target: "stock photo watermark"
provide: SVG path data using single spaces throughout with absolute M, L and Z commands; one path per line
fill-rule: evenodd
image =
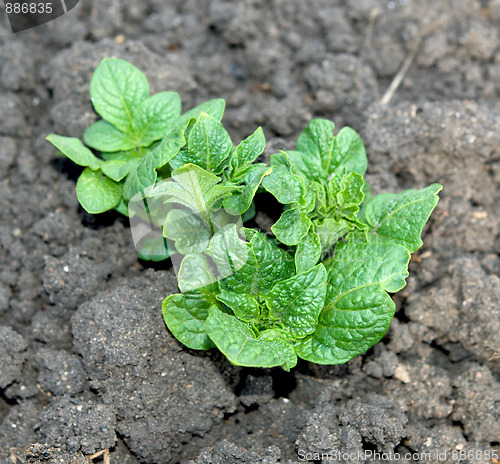
M 5 10 L 11 26 L 12 32 L 16 33 L 39 26 L 62 16 L 74 8 L 79 2 L 79 0 L 24 0 L 20 1 L 4 0 Z
M 465 462 L 486 462 L 499 463 L 499 453 L 498 449 L 471 449 L 467 450 L 461 449 L 448 450 L 432 452 L 433 451 L 417 452 L 380 452 L 372 450 L 342 451 L 333 449 L 329 451 L 317 452 L 307 451 L 299 449 L 297 453 L 299 461 L 307 462 L 314 461 L 319 461 L 331 463 L 351 463 L 371 461 L 388 462 L 400 461 L 405 462 L 444 462 L 448 461 Z

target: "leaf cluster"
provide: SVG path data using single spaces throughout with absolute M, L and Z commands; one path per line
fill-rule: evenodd
M 185 209 L 171 211 L 164 224 L 164 235 L 174 241 L 176 251 L 184 255 L 178 274 L 180 294 L 168 296 L 163 303 L 163 313 L 167 326 L 176 338 L 191 349 L 209 349 L 215 346 L 235 365 L 292 369 L 300 358 L 321 364 L 341 364 L 364 352 L 380 340 L 387 331 L 396 307 L 389 295 L 405 287 L 410 255 L 422 245 L 421 232 L 438 200 L 439 183 L 423 189 L 372 197 L 363 177 L 367 164 L 365 148 L 358 134 L 350 128 L 343 128 L 335 136 L 333 122 L 315 118 L 299 137 L 296 150 L 277 153 L 271 157 L 271 166 L 248 164 L 236 177 L 242 184 L 233 183 L 232 175 L 237 172 L 242 144 L 255 147 L 255 134 L 234 149 L 225 162 L 204 162 L 202 167 L 186 164 L 174 171 L 173 176 L 188 172 L 195 173 L 200 188 L 191 187 L 181 192 L 176 185 L 158 186 L 151 194 L 167 194 L 165 201 L 182 204 Z M 229 221 L 220 220 L 220 211 L 244 212 L 258 188 L 268 190 L 283 206 L 283 213 L 271 229 L 275 237 L 270 237 L 258 230 L 239 227 Z M 220 145 L 220 136 L 204 132 L 204 139 L 211 148 L 204 147 L 203 153 L 212 152 Z M 252 159 L 264 149 L 261 142 L 258 148 L 248 160 Z M 182 162 L 197 161 L 191 155 L 185 154 Z M 210 166 L 217 166 L 215 170 L 221 177 L 209 174 Z
M 298 138 L 296 149 L 271 155 L 270 165 L 257 161 L 267 145 L 261 127 L 235 147 L 221 121 L 224 108 L 224 100 L 211 100 L 181 115 L 180 97 L 171 91 L 151 95 L 145 74 L 126 61 L 112 58 L 103 60 L 91 79 L 90 94 L 95 110 L 103 118 L 88 128 L 83 137 L 86 147 L 80 140 L 51 134 L 48 138 L 62 153 L 84 169 L 77 183 L 77 196 L 84 209 L 93 214 L 115 209 L 127 216 L 129 203 L 136 198 L 148 205 L 144 213 L 164 232 L 160 243 L 148 243 L 138 256 L 161 259 L 171 255 L 179 260 L 178 281 L 180 292 L 163 300 L 163 317 L 172 334 L 188 348 L 204 350 L 216 347 L 233 363 L 241 366 L 294 368 L 299 358 L 321 364 L 341 364 L 369 349 L 385 335 L 396 308 L 389 294 L 404 288 L 410 254 L 422 246 L 421 233 L 438 200 L 439 183 L 417 190 L 383 194 L 372 197 L 364 176 L 367 166 L 366 150 L 360 136 L 348 126 L 335 133 L 333 122 L 314 118 Z M 270 192 L 283 207 L 280 219 L 271 227 L 272 235 L 241 226 L 255 214 L 254 196 L 261 191 Z

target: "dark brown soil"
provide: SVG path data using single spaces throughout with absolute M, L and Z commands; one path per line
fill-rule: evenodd
M 68 15 L 32 30 L 12 35 L 3 8 L 0 16 L 0 463 L 85 463 L 97 451 L 109 449 L 111 464 L 334 462 L 314 453 L 343 452 L 360 453 L 359 462 L 375 462 L 369 452 L 401 453 L 385 461 L 414 463 L 404 453 L 432 453 L 432 461 L 458 463 L 453 451 L 476 451 L 461 462 L 490 462 L 486 453 L 500 442 L 500 0 L 313 0 L 107 0 L 83 0 Z M 88 85 L 93 70 L 104 56 L 124 57 L 145 71 L 154 90 L 179 91 L 186 109 L 208 98 L 221 97 L 227 99 L 226 123 L 236 143 L 262 124 L 271 150 L 291 147 L 304 126 L 314 115 L 329 118 L 339 126 L 350 125 L 363 135 L 369 156 L 369 180 L 375 193 L 421 187 L 434 181 L 444 184 L 443 196 L 424 233 L 424 246 L 412 260 L 407 287 L 394 297 L 399 308 L 388 335 L 370 351 L 343 366 L 318 366 L 303 362 L 291 372 L 233 367 L 216 352 L 200 353 L 183 348 L 167 331 L 160 314 L 161 299 L 177 290 L 174 275 L 167 265 L 151 267 L 137 260 L 127 222 L 116 213 L 93 217 L 81 211 L 74 194 L 78 167 L 58 158 L 44 138 L 50 132 L 79 137 L 96 116 L 88 99 Z M 406 61 L 409 68 L 389 100 L 386 91 Z M 335 462 L 351 462 L 343 456 Z

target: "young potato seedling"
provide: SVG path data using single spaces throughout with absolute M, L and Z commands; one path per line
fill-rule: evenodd
M 267 144 L 260 128 L 235 147 L 221 122 L 225 101 L 213 99 L 181 115 L 180 99 L 176 93 L 164 92 L 150 96 L 148 82 L 143 73 L 125 60 L 104 59 L 91 78 L 90 93 L 95 110 L 102 118 L 84 133 L 84 141 L 52 134 L 47 138 L 70 159 L 85 168 L 77 183 L 77 196 L 84 209 L 93 214 L 115 209 L 124 214 L 143 215 L 163 231 L 159 241 L 140 246 L 139 257 L 162 260 L 170 255 L 177 271 L 180 293 L 168 296 L 162 306 L 164 319 L 171 333 L 190 349 L 206 350 L 216 347 L 234 364 L 243 366 L 294 368 L 299 358 L 319 364 L 341 364 L 366 351 L 385 335 L 396 310 L 390 295 L 405 287 L 410 255 L 422 247 L 421 233 L 438 201 L 439 183 L 420 189 L 372 196 L 364 177 L 367 166 L 366 148 L 354 129 L 344 127 L 335 135 L 333 122 L 314 118 L 298 138 L 296 149 L 271 155 L 270 165 L 256 162 Z M 271 228 L 272 235 L 241 225 L 255 214 L 254 196 L 266 190 L 283 206 L 281 217 Z M 140 204 L 143 210 L 129 208 L 133 204 Z

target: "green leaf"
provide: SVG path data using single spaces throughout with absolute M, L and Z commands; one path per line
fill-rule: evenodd
M 148 194 L 149 197 L 164 196 L 164 202 L 175 202 L 185 206 L 198 214 L 204 219 L 208 216 L 208 212 L 213 205 L 224 198 L 230 195 L 235 187 L 220 185 L 220 178 L 198 166 L 193 164 L 188 164 L 177 170 L 172 173 L 172 180 L 167 181 L 157 184 Z
M 312 158 L 319 164 L 321 164 L 323 172 L 328 176 L 334 170 L 334 147 L 335 147 L 333 131 L 335 127 L 333 122 L 323 119 L 313 119 L 299 137 L 297 143 L 297 150 L 305 154 L 308 158 Z
M 250 252 L 247 242 L 241 239 L 237 230 L 236 224 L 228 224 L 215 232 L 205 253 L 212 258 L 216 265 L 218 270 L 220 279 L 228 277 L 236 273 L 247 264 L 250 259 L 253 263 L 253 257 Z
M 116 160 L 106 161 L 102 163 L 101 168 L 102 172 L 108 177 L 117 182 L 121 181 L 124 178 L 139 164 L 140 160 L 139 158 L 134 158 L 128 161 Z
M 225 100 L 221 99 L 213 99 L 205 102 L 188 111 L 181 116 L 176 122 L 176 126 L 181 125 L 185 125 L 192 119 L 198 119 L 202 113 L 204 113 L 221 122 L 225 107 Z
M 266 304 L 270 310 L 270 316 L 280 322 L 286 331 L 290 333 L 294 338 L 301 338 L 315 331 L 318 319 L 318 316 L 324 305 L 326 292 L 326 280 L 327 274 L 324 266 L 320 264 L 305 272 L 294 276 L 287 280 L 277 283 L 269 293 L 266 298 Z
M 223 291 L 216 295 L 217 300 L 223 303 L 232 310 L 237 318 L 243 321 L 248 322 L 255 320 L 259 317 L 259 305 L 256 299 L 250 295 L 246 294 L 224 291 Z
M 205 323 L 205 331 L 223 354 L 235 365 L 251 367 L 263 367 L 286 366 L 288 370 L 295 365 L 293 361 L 295 354 L 292 347 L 284 338 L 280 338 L 279 333 L 274 331 L 270 334 L 263 337 L 257 338 L 247 324 L 241 321 L 234 316 L 228 315 L 213 306 L 209 310 L 209 315 Z
M 322 167 L 321 160 L 317 157 L 298 151 L 287 151 L 286 153 L 292 166 L 292 172 L 300 177 L 308 183 L 314 180 L 326 179 L 327 176 Z
M 260 126 L 255 132 L 240 143 L 235 149 L 231 158 L 231 166 L 233 171 L 237 171 L 256 161 L 254 160 L 263 153 L 266 146 L 266 140 L 262 129 Z
M 335 203 L 334 208 L 339 215 L 353 221 L 357 221 L 357 214 L 359 210 L 359 206 L 362 202 L 364 198 L 364 183 L 363 176 L 354 172 L 344 173 L 340 173 L 332 178 L 328 185 L 329 193 L 334 200 Z
M 96 172 L 100 167 L 102 160 L 99 159 L 87 148 L 83 144 L 80 140 L 76 138 L 60 136 L 55 134 L 50 134 L 46 139 L 50 142 L 66 156 L 79 166 L 87 167 Z
M 139 259 L 146 261 L 158 262 L 167 259 L 170 255 L 164 237 L 147 237 L 143 242 L 138 250 L 138 255 Z
M 295 202 L 300 202 L 304 194 L 304 189 L 303 182 L 299 177 L 294 175 L 290 172 L 289 168 L 283 165 L 273 166 L 272 172 L 268 176 L 263 179 L 262 184 L 265 189 L 270 193 L 282 204 L 289 204 Z
M 140 159 L 142 156 L 135 150 L 128 150 L 126 151 L 122 151 L 109 153 L 105 152 L 101 153 L 101 155 L 104 161 L 130 161 L 133 159 Z
M 92 214 L 96 214 L 101 213 L 116 207 L 122 198 L 123 184 L 115 182 L 105 176 L 99 171 L 93 171 L 87 167 L 82 173 L 77 182 L 76 189 L 77 197 L 82 207 L 88 212 Z
M 182 146 L 184 146 L 186 142 L 184 135 L 185 126 L 178 125 L 169 135 L 162 140 L 160 144 L 147 154 L 133 170 L 127 176 L 124 187 L 124 199 L 129 200 L 137 194 L 143 193 L 155 184 L 157 177 L 156 169 L 163 168 L 173 157 L 177 155 Z
M 184 257 L 181 263 L 178 274 L 178 286 L 182 293 L 190 292 L 210 285 L 216 281 L 214 274 L 205 256 L 199 253 L 193 253 L 195 254 L 190 254 Z
M 149 95 L 149 85 L 146 76 L 137 68 L 127 61 L 115 58 L 104 58 L 94 72 L 90 84 L 90 94 L 93 105 L 97 113 L 104 119 L 121 131 L 132 135 L 134 115 L 136 110 Z
M 329 249 L 334 245 L 351 230 L 353 226 L 343 219 L 339 220 L 331 218 L 326 218 L 314 222 L 315 231 L 320 239 L 322 251 L 325 251 Z
M 233 214 L 237 214 L 241 215 L 247 211 L 251 205 L 257 190 L 264 178 L 269 175 L 272 169 L 265 164 L 261 163 L 259 164 L 252 165 L 245 170 L 245 174 L 240 181 L 244 185 L 242 189 L 234 192 L 233 195 L 224 199 L 224 208 Z
M 202 293 L 196 292 L 182 294 L 175 294 L 168 297 L 163 301 L 162 308 L 163 317 L 168 328 L 175 338 L 191 349 L 206 350 L 213 348 L 215 346 L 208 336 L 206 335 L 204 325 L 207 318 L 209 309 L 212 305 L 205 297 Z
M 320 239 L 312 226 L 305 237 L 298 244 L 295 255 L 295 265 L 298 273 L 307 271 L 317 264 L 317 263 L 321 257 L 322 248 Z
M 134 115 L 133 126 L 133 132 L 137 142 L 137 146 L 146 147 L 150 145 L 155 141 L 164 138 L 172 127 L 179 117 L 181 110 L 181 100 L 178 94 L 174 92 L 160 92 L 146 99 L 139 107 Z
M 294 265 L 292 256 L 278 247 L 262 233 L 246 229 L 251 239 L 247 246 L 246 253 L 232 245 L 228 249 L 237 250 L 231 257 L 232 266 L 228 266 L 226 255 L 215 251 L 221 249 L 221 246 L 212 251 L 212 242 L 206 253 L 214 259 L 222 276 L 228 276 L 219 282 L 220 289 L 240 293 L 247 293 L 254 296 L 261 295 L 266 295 L 277 282 L 287 279 L 294 274 Z
M 183 160 L 185 164 L 192 163 L 216 174 L 221 173 L 223 167 L 231 152 L 232 146 L 231 138 L 221 123 L 214 118 L 204 113 L 202 113 L 188 135 L 188 151 L 183 153 Z
M 127 203 L 122 198 L 118 204 L 114 207 L 114 210 L 127 217 L 129 217 L 129 212 Z
M 364 175 L 367 165 L 366 152 L 362 141 L 358 134 L 352 129 L 348 127 L 343 127 L 335 138 L 333 134 L 334 125 L 331 121 L 320 119 L 314 119 L 308 125 L 297 141 L 297 150 L 304 153 L 305 159 L 301 161 L 309 167 L 311 165 L 307 160 L 312 157 L 315 165 L 321 164 L 323 173 L 322 177 L 325 179 L 329 177 L 331 173 L 339 169 L 346 168 L 348 172 L 354 171 Z M 306 170 L 314 175 L 311 179 L 317 179 L 317 173 L 312 173 L 310 169 Z
M 207 247 L 210 241 L 211 233 L 208 225 L 196 214 L 190 210 L 178 209 L 171 209 L 166 216 L 163 227 L 163 235 L 174 242 L 176 251 L 182 254 L 187 255 L 193 253 L 202 253 Z
M 404 287 L 410 255 L 407 249 L 388 240 L 370 236 L 368 241 L 362 240 L 363 234 L 357 234 L 347 243 L 339 242 L 332 260 L 325 265 L 328 273 L 327 293 L 324 307 L 320 314 L 315 332 L 304 339 L 296 342 L 295 348 L 299 357 L 320 364 L 338 364 L 343 363 L 364 352 L 380 340 L 387 331 L 395 311 L 395 304 L 386 292 L 395 292 Z
M 272 231 L 278 240 L 289 246 L 296 245 L 300 242 L 307 233 L 312 224 L 307 214 L 297 205 L 293 205 L 290 209 L 285 210 L 282 214 L 280 218 L 271 228 Z
M 404 246 L 412 253 L 422 246 L 421 234 L 424 226 L 428 220 L 439 199 L 437 195 L 443 188 L 438 184 L 433 184 L 421 190 L 408 190 L 395 194 L 390 193 L 378 195 L 366 206 L 366 218 L 374 233 L 382 237 L 387 237 Z
M 367 166 L 367 159 L 365 146 L 359 134 L 350 127 L 343 127 L 339 132 L 335 138 L 335 146 L 333 163 L 334 169 L 337 171 L 346 168 L 347 172 L 355 172 L 362 175 L 366 172 Z
M 108 122 L 100 119 L 85 130 L 83 137 L 85 144 L 94 149 L 104 152 L 110 152 L 125 151 L 133 149 L 138 145 L 132 136 L 117 129 L 113 125 Z

